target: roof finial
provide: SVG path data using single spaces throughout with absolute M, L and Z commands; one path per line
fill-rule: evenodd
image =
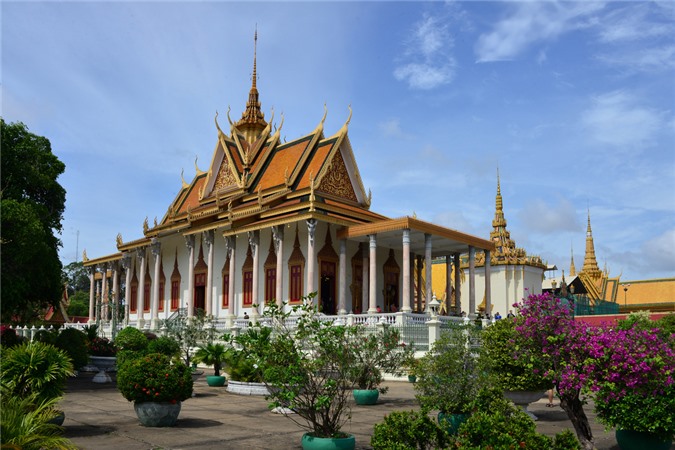
M 254 55 L 253 68 L 252 83 L 253 89 L 257 87 L 256 79 L 257 81 L 257 66 L 256 68 L 257 62 L 257 24 L 256 24 L 254 36 Z

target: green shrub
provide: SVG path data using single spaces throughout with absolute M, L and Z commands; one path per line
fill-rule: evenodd
M 169 337 L 159 337 L 149 341 L 147 349 L 148 353 L 159 353 L 168 356 L 172 358 L 177 357 L 180 353 L 180 347 L 178 343 L 173 339 Z
M 424 411 L 396 411 L 384 417 L 384 421 L 375 425 L 371 443 L 374 450 L 389 450 L 393 449 L 400 450 L 421 450 L 441 448 L 445 447 L 448 441 L 448 437 L 445 431 L 438 426 Z
M 0 361 L 0 380 L 3 386 L 9 387 L 9 394 L 24 398 L 35 394 L 37 403 L 62 396 L 66 378 L 73 374 L 73 367 L 70 357 L 63 351 L 51 345 L 36 341 L 21 344 L 3 351 Z
M 127 400 L 137 402 L 147 402 L 151 401 L 162 402 L 176 402 L 185 400 L 191 397 L 193 388 L 192 371 L 182 363 L 172 363 L 167 356 L 155 352 L 136 359 L 130 360 L 117 369 L 117 387 Z
M 577 438 L 573 432 L 570 429 L 566 429 L 556 434 L 554 438 L 553 450 L 581 450 L 581 446 Z
M 46 330 L 38 330 L 33 337 L 33 340 L 52 345 L 55 345 L 56 339 L 58 335 L 58 331 L 50 330 Z
M 115 344 L 119 350 L 126 351 L 146 351 L 148 344 L 148 340 L 145 334 L 139 330 L 133 327 L 126 327 L 119 332 L 115 338 Z
M 97 337 L 88 342 L 87 346 L 90 355 L 95 356 L 112 357 L 116 355 L 118 349 L 114 343 L 107 338 L 103 337 Z
M 0 325 L 0 346 L 5 349 L 16 346 L 23 342 L 25 338 L 18 336 L 15 330 L 10 328 L 5 325 Z
M 248 357 L 244 351 L 231 347 L 227 349 L 225 356 L 225 371 L 228 375 L 230 380 L 242 382 L 262 382 L 262 375 L 252 358 Z
M 74 369 L 77 370 L 88 364 L 88 357 L 87 338 L 85 333 L 75 328 L 65 328 L 56 336 L 55 346 L 68 353 L 73 363 Z

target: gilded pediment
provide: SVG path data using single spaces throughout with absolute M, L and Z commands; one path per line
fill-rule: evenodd
M 356 202 L 358 202 L 348 171 L 343 158 L 341 152 L 337 150 L 325 174 L 322 178 L 316 190 L 342 198 Z

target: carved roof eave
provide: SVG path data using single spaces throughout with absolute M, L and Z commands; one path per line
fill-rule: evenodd
M 245 226 L 239 227 L 235 229 L 227 230 L 223 232 L 223 237 L 231 236 L 252 231 L 267 229 L 273 226 L 292 224 L 302 221 L 311 219 L 315 219 L 322 222 L 340 226 L 349 226 L 355 224 L 352 222 L 314 212 L 305 212 L 307 213 L 287 215 L 283 217 L 275 218 L 253 222 Z
M 218 220 L 218 221 L 206 223 L 199 226 L 191 227 L 188 229 L 183 231 L 182 235 L 186 236 L 193 235 L 212 230 L 216 232 L 221 229 L 231 229 L 232 223 L 228 220 Z
M 118 250 L 122 252 L 126 252 L 142 247 L 146 246 L 150 244 L 152 240 L 151 238 L 146 236 L 133 241 L 126 242 L 121 245 L 117 246 Z
M 110 262 L 114 262 L 118 261 L 122 259 L 124 255 L 120 252 L 108 255 L 93 259 L 90 259 L 82 262 L 84 267 L 89 267 Z

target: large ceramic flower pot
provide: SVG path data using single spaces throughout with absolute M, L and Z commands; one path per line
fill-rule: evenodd
M 367 389 L 363 390 L 359 389 L 355 389 L 353 392 L 353 396 L 357 405 L 372 405 L 376 404 L 379 397 L 379 390 L 375 389 Z
M 466 422 L 469 418 L 469 414 L 447 413 L 439 412 L 437 417 L 439 425 L 442 427 L 445 427 L 449 435 L 453 435 L 457 434 L 458 430 L 462 423 Z
M 181 409 L 181 402 L 172 403 L 168 402 L 134 402 L 134 409 L 142 425 L 149 427 L 167 427 L 175 425 L 176 422 Z
M 116 363 L 116 356 L 109 357 L 105 356 L 90 356 L 89 358 L 92 365 L 98 369 L 98 373 L 93 377 L 92 381 L 96 383 L 107 383 L 112 382 L 111 377 L 106 373 L 113 369 Z
M 540 399 L 544 396 L 544 391 L 505 391 L 504 396 L 518 406 L 529 416 L 534 420 L 538 420 L 537 416 L 527 410 L 529 404 L 536 401 Z
M 355 437 L 352 435 L 342 438 L 323 438 L 311 436 L 310 433 L 305 433 L 302 438 L 301 444 L 303 450 L 351 450 L 355 449 Z
M 616 430 L 615 434 L 617 442 L 621 450 L 643 450 L 647 449 L 654 450 L 669 450 L 672 444 L 672 440 L 667 441 L 663 441 L 651 433 L 628 430 Z
M 416 383 L 416 376 L 414 375 L 408 375 L 408 381 L 411 383 Z
M 208 375 L 210 376 L 206 376 L 206 379 L 208 386 L 215 387 L 219 387 L 224 386 L 226 379 L 226 377 L 222 376 Z

